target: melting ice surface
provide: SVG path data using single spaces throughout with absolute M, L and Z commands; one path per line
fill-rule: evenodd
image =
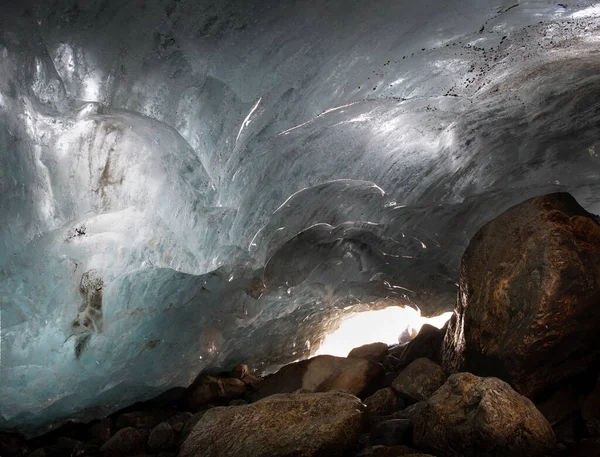
M 380 0 L 377 5 L 345 2 L 237 1 L 210 2 L 89 0 L 85 2 L 33 1 L 0 7 L 0 293 L 1 325 L 0 428 L 14 427 L 35 434 L 70 417 L 87 420 L 188 383 L 202 370 L 225 369 L 242 361 L 263 371 L 309 355 L 351 313 L 401 306 L 418 307 L 426 317 L 453 310 L 460 258 L 472 235 L 485 222 L 526 197 L 559 190 L 571 192 L 591 213 L 600 211 L 599 6 L 590 0 L 559 4 L 545 0 L 412 2 Z

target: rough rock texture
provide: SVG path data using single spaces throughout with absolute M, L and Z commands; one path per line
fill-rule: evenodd
M 428 324 L 424 324 L 416 337 L 408 344 L 402 347 L 403 351 L 396 350 L 396 354 L 398 359 L 397 368 L 402 368 L 419 358 L 427 358 L 438 364 L 441 363 L 441 354 L 446 328 L 440 329 L 434 326 Z
M 385 343 L 378 342 L 364 345 L 351 350 L 347 357 L 350 358 L 363 358 L 375 361 L 380 363 L 387 354 L 388 350 L 388 345 Z
M 124 457 L 144 454 L 146 447 L 146 443 L 148 436 L 148 432 L 145 430 L 138 430 L 131 427 L 127 427 L 120 430 L 107 441 L 100 449 L 100 451 L 103 457 Z
M 423 403 L 413 418 L 413 439 L 416 447 L 429 451 L 441 457 L 482 457 L 543 456 L 554 448 L 555 436 L 549 423 L 529 399 L 516 393 L 508 384 L 496 378 L 481 378 L 468 373 L 451 375 L 446 383 L 430 399 Z
M 197 411 L 201 407 L 213 402 L 218 403 L 226 403 L 243 395 L 246 391 L 246 386 L 244 382 L 239 379 L 233 378 L 219 378 L 208 376 L 202 376 L 195 380 L 188 390 L 187 403 L 188 408 L 193 411 Z
M 389 446 L 375 445 L 364 450 L 357 454 L 357 457 L 396 457 L 400 456 L 417 457 L 433 457 L 427 454 L 421 454 L 417 451 L 409 447 L 401 445 L 399 446 Z
M 367 407 L 368 414 L 377 415 L 388 415 L 392 413 L 403 406 L 403 402 L 392 388 L 385 388 L 377 391 L 372 395 L 365 399 L 364 403 Z
M 589 434 L 594 437 L 600 437 L 600 379 L 599 379 L 595 389 L 586 399 L 583 405 L 582 412 L 582 416 Z
M 360 400 L 353 396 L 342 392 L 329 392 L 296 395 L 292 394 L 275 395 L 250 405 L 237 407 L 215 408 L 206 413 L 193 430 L 181 447 L 180 457 L 241 457 L 286 456 L 305 457 L 321 455 L 333 456 L 341 454 L 352 447 L 358 439 L 365 409 Z
M 148 440 L 148 446 L 151 451 L 155 452 L 167 450 L 171 448 L 174 444 L 175 440 L 175 433 L 173 429 L 169 423 L 163 422 L 151 430 Z
M 600 224 L 567 193 L 556 193 L 528 200 L 510 209 L 485 225 L 473 238 L 462 259 L 458 305 L 446 334 L 443 352 L 444 366 L 450 372 L 467 371 L 486 376 L 496 376 L 508 382 L 524 395 L 534 399 L 567 378 L 581 374 L 600 362 L 600 345 L 596 344 L 600 317 Z
M 168 415 L 166 411 L 158 409 L 149 409 L 124 413 L 117 416 L 116 425 L 117 430 L 125 427 L 144 428 L 150 429 L 167 419 Z
M 415 402 L 423 401 L 430 397 L 433 393 L 443 385 L 446 380 L 446 376 L 441 367 L 428 359 L 421 358 L 414 361 L 403 370 L 393 382 L 391 387 L 402 395 L 403 397 Z
M 370 443 L 374 445 L 394 446 L 408 443 L 411 441 L 412 427 L 412 421 L 405 419 L 395 419 L 386 421 L 380 423 L 371 430 Z
M 553 426 L 562 422 L 577 413 L 580 408 L 577 390 L 574 386 L 570 385 L 562 388 L 555 392 L 548 398 L 536 405 L 537 409 L 545 416 L 549 423 Z
M 362 398 L 369 395 L 378 387 L 384 376 L 384 370 L 381 364 L 366 359 L 346 358 L 323 355 L 284 366 L 276 373 L 266 378 L 262 383 L 257 386 L 254 395 L 255 400 L 263 398 L 273 394 L 294 392 L 301 388 L 313 392 L 319 392 L 331 390 L 343 390 Z

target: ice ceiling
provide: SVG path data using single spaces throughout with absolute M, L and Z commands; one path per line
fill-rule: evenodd
M 262 368 L 307 356 L 344 312 L 412 303 L 429 315 L 453 309 L 460 258 L 474 232 L 487 220 L 529 196 L 560 190 L 570 191 L 588 211 L 600 213 L 600 6 L 587 2 L 453 0 L 447 1 L 249 1 L 133 0 L 41 1 L 0 7 L 0 289 L 1 325 L 0 428 L 15 427 L 34 433 L 67 417 L 89 419 L 189 382 L 199 371 L 244 362 Z

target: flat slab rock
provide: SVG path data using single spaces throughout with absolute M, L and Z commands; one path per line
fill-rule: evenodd
M 600 364 L 600 346 L 597 342 L 600 321 L 600 225 L 595 217 L 583 209 L 570 194 L 557 193 L 530 199 L 510 209 L 482 227 L 473 238 L 462 259 L 458 303 L 455 315 L 450 320 L 443 347 L 443 365 L 447 372 L 467 371 L 484 376 L 494 376 L 509 382 L 516 390 L 532 399 L 537 399 L 557 388 L 569 378 L 581 376 Z
M 359 399 L 349 394 L 341 392 L 327 392 L 325 393 L 291 394 L 274 395 L 249 405 L 236 407 L 220 407 L 209 410 L 199 421 L 181 447 L 179 457 L 265 457 L 291 456 L 300 457 L 323 456 L 340 456 L 357 442 L 366 409 Z
M 556 440 L 551 426 L 530 400 L 514 391 L 507 383 L 496 378 L 481 378 L 468 373 L 461 373 L 450 376 L 447 382 L 426 401 L 415 405 L 416 411 L 412 414 L 413 426 L 413 441 L 415 446 L 441 457 L 544 457 L 553 450 Z

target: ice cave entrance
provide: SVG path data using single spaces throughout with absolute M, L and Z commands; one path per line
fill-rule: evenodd
M 453 312 L 448 312 L 430 318 L 422 316 L 420 310 L 408 307 L 401 307 L 394 306 L 383 309 L 359 312 L 350 314 L 342 320 L 338 328 L 330 334 L 326 335 L 320 347 L 314 355 L 329 355 L 345 357 L 352 349 L 369 343 L 382 342 L 390 345 L 407 342 L 416 336 L 424 324 L 429 324 L 441 329 L 452 316 Z

